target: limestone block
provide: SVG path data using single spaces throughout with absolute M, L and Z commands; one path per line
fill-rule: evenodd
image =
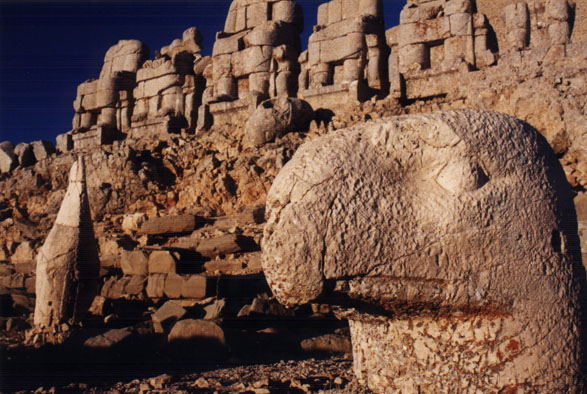
M 449 0 L 444 7 L 444 13 L 448 16 L 461 13 L 472 13 L 473 9 L 472 0 Z
M 267 196 L 267 212 L 263 243 L 263 270 L 274 295 L 283 305 L 291 306 L 335 297 L 337 305 L 351 303 L 354 309 L 343 308 L 341 315 L 350 319 L 355 374 L 376 393 L 389 393 L 400 387 L 407 392 L 462 392 L 464 386 L 477 392 L 500 392 L 522 382 L 525 391 L 583 393 L 586 385 L 581 372 L 584 344 L 581 339 L 584 321 L 581 296 L 585 290 L 584 271 L 575 257 L 579 252 L 571 191 L 554 152 L 540 135 L 526 123 L 499 113 L 464 110 L 439 113 L 411 115 L 373 122 L 335 132 L 302 145 L 276 178 Z M 496 193 L 503 197 L 497 204 L 492 198 Z
M 244 49 L 244 42 L 243 40 L 244 34 L 237 34 L 224 38 L 218 38 L 215 42 L 213 49 L 212 57 L 215 58 L 220 55 L 227 54 L 231 54 L 240 50 Z
M 7 173 L 13 170 L 18 164 L 18 159 L 14 152 L 14 145 L 10 142 L 7 141 L 0 144 L 0 173 Z
M 528 46 L 529 38 L 529 31 L 526 29 L 514 29 L 507 32 L 507 38 L 510 49 L 517 50 L 522 50 Z
M 14 149 L 14 153 L 18 158 L 18 162 L 21 167 L 26 167 L 35 164 L 36 160 L 34 155 L 34 151 L 32 145 L 27 143 L 19 143 Z M 63 135 L 68 135 L 67 133 Z M 69 139 L 71 140 L 71 135 Z M 59 139 L 59 135 L 57 138 Z M 69 150 L 72 148 L 68 149 Z
M 270 141 L 291 131 L 302 131 L 306 129 L 313 117 L 314 112 L 311 106 L 306 102 L 299 99 L 281 97 L 268 100 L 260 104 L 247 121 L 245 128 L 245 137 L 247 142 L 253 146 L 258 146 Z M 241 249 L 237 238 L 228 238 L 219 245 L 226 245 L 222 248 L 229 250 Z M 200 251 L 201 245 L 197 248 L 201 254 L 207 255 Z M 212 251 L 220 247 L 213 245 Z
M 56 137 L 56 148 L 58 152 L 64 153 L 69 151 L 73 149 L 73 142 L 72 135 L 68 133 L 63 133 L 65 134 L 61 134 Z M 34 160 L 34 153 L 32 156 L 33 162 Z
M 328 25 L 328 17 L 329 13 L 328 9 L 329 3 L 327 2 L 322 4 L 321 3 L 318 7 L 317 18 L 317 25 L 320 26 L 324 26 Z
M 218 324 L 212 321 L 206 320 L 185 319 L 177 322 L 173 327 L 168 336 L 168 343 L 179 342 L 183 344 L 187 341 L 204 341 L 209 345 L 225 345 L 226 342 L 224 332 Z
M 199 30 L 195 27 L 191 27 L 184 31 L 182 35 L 182 41 L 183 47 L 191 53 L 196 53 L 201 51 L 202 47 L 202 42 L 203 38 Z
M 95 79 L 90 79 L 78 85 L 77 92 L 77 96 L 79 97 L 87 95 L 96 93 L 98 91 L 98 87 L 99 81 Z
M 309 43 L 320 41 L 331 41 L 334 39 L 343 37 L 348 35 L 351 33 L 359 33 L 364 34 L 367 26 L 361 19 L 352 19 L 354 20 L 343 21 L 336 23 L 330 25 L 320 30 L 315 32 L 310 36 Z
M 545 7 L 545 14 L 548 21 L 552 22 L 556 21 L 561 22 L 565 22 L 569 20 L 569 5 L 567 0 L 547 0 Z
M 472 36 L 456 36 L 445 40 L 444 47 L 445 52 L 444 61 L 448 63 L 452 62 L 456 59 L 461 59 L 471 65 L 475 65 L 474 42 Z
M 473 31 L 472 14 L 470 13 L 457 13 L 450 16 L 451 35 L 456 36 L 465 36 L 472 35 Z
M 198 109 L 198 116 L 196 130 L 198 131 L 202 131 L 209 130 L 212 124 L 212 117 L 210 113 L 209 105 L 203 104 Z
M 292 97 L 296 95 L 297 89 L 297 82 L 295 78 L 296 76 L 293 72 L 289 71 L 283 71 L 278 73 L 275 80 L 276 96 L 288 97 Z
M 381 89 L 382 85 L 382 72 L 383 74 L 382 65 L 379 57 L 374 57 L 369 58 L 367 69 L 367 74 L 368 84 L 370 88 L 377 89 Z
M 326 63 L 321 63 L 314 67 L 311 71 L 311 87 L 317 87 L 331 85 L 333 82 L 333 68 L 330 64 Z
M 569 43 L 571 34 L 570 27 L 568 22 L 554 22 L 548 26 L 548 33 L 550 40 L 550 45 L 558 45 L 565 44 Z
M 237 84 L 234 78 L 230 77 L 225 78 L 221 78 L 218 82 L 217 81 L 215 94 L 218 99 L 223 100 L 236 100 L 238 97 L 238 93 Z
M 363 67 L 361 59 L 348 59 L 344 61 L 344 77 L 343 81 L 350 82 L 355 80 L 359 80 L 362 76 Z
M 424 69 L 429 67 L 430 63 L 430 52 L 428 48 L 425 44 L 415 44 L 406 46 L 400 48 L 398 52 L 399 64 L 399 69 L 401 73 L 405 73 L 411 69 L 415 65 L 420 69 Z
M 224 31 L 228 33 L 233 33 L 235 32 L 237 13 L 235 5 L 236 5 L 236 2 L 232 2 L 231 6 L 229 11 L 225 22 Z
M 97 117 L 94 113 L 89 112 L 85 112 L 85 113 L 80 114 L 80 121 L 79 128 L 86 129 L 88 129 L 96 123 Z
M 237 78 L 256 72 L 269 72 L 270 70 L 272 53 L 272 48 L 268 46 L 254 46 L 232 54 L 231 61 L 232 75 Z
M 31 242 L 25 241 L 20 244 L 16 249 L 11 257 L 11 262 L 14 264 L 20 262 L 27 262 L 35 260 L 35 253 L 34 248 Z
M 117 128 L 117 109 L 115 108 L 103 108 L 99 114 L 97 122 L 98 126 L 103 126 L 108 127 Z
M 143 43 L 137 40 L 120 40 L 118 44 L 110 48 L 106 53 L 102 70 L 100 74 L 100 78 L 108 77 L 120 71 L 125 71 L 135 73 L 148 58 L 149 56 L 149 48 Z
M 399 26 L 396 26 L 392 28 L 387 30 L 385 34 L 386 38 L 386 42 L 390 48 L 398 45 L 399 43 L 399 32 L 400 34 Z
M 193 71 L 196 76 L 203 76 L 207 79 L 209 74 L 206 73 L 206 69 L 212 64 L 212 59 L 209 55 L 195 61 Z
M 138 295 L 142 294 L 143 290 L 145 289 L 146 277 L 144 276 L 131 276 L 126 283 L 124 289 L 124 295 Z
M 185 113 L 184 96 L 181 86 L 175 86 L 165 90 L 161 92 L 161 97 L 159 113 L 164 116 L 167 115 L 177 115 Z
M 261 73 L 254 73 L 250 74 L 249 79 L 249 91 L 256 94 L 263 95 L 269 95 L 269 89 L 271 73 Z
M 363 52 L 366 48 L 364 37 L 363 33 L 350 33 L 348 35 L 334 39 L 330 42 L 320 42 L 320 63 L 327 63 L 353 58 L 358 58 L 362 56 Z
M 160 273 L 162 274 L 175 273 L 176 269 L 176 257 L 171 252 L 167 251 L 154 251 L 149 255 L 148 266 L 148 270 L 149 274 L 155 274 Z
M 512 31 L 516 29 L 529 29 L 529 24 L 530 24 L 528 8 L 526 3 L 522 2 L 518 2 L 516 3 L 511 3 L 504 7 L 504 17 L 507 31 Z
M 170 330 L 173 325 L 177 321 L 181 319 L 187 312 L 184 308 L 179 305 L 176 301 L 168 301 L 160 307 L 151 317 L 152 318 L 153 326 L 155 332 L 160 334 Z
M 440 13 L 443 9 L 443 4 L 439 2 L 433 2 L 429 3 L 422 4 L 416 7 L 404 7 L 400 14 L 400 24 L 404 24 L 413 23 L 424 21 L 436 18 Z M 448 15 L 445 11 L 445 15 Z
M 184 279 L 183 277 L 173 272 L 167 275 L 165 281 L 164 294 L 169 298 L 173 299 L 177 299 L 181 298 L 181 292 Z
M 310 66 L 314 66 L 320 63 L 320 42 L 310 42 L 308 45 L 308 62 Z
M 196 217 L 193 215 L 181 215 L 177 216 L 156 217 L 145 221 L 140 227 L 138 231 L 141 234 L 149 234 L 153 235 L 170 234 L 191 233 L 196 227 Z
M 433 20 L 428 20 L 424 22 L 399 25 L 397 35 L 400 47 L 413 44 L 431 42 L 445 39 L 451 36 L 450 22 L 449 17 L 440 17 Z
M 56 152 L 55 146 L 49 141 L 43 140 L 35 141 L 31 143 L 33 150 L 35 158 L 38 161 L 44 160 Z
M 36 274 L 36 301 L 34 315 L 34 323 L 38 328 L 51 330 L 65 322 L 79 321 L 87 312 L 96 294 L 100 263 L 98 255 L 98 245 L 94 236 L 86 186 L 85 165 L 81 156 L 72 166 L 69 176 L 69 184 L 53 226 L 38 254 Z
M 163 91 L 173 86 L 180 86 L 184 84 L 185 79 L 183 75 L 177 74 L 169 74 L 158 78 L 145 81 L 141 83 L 144 90 L 143 95 L 137 97 L 152 97 L 157 96 Z
M 84 108 L 92 110 L 93 109 L 97 109 L 112 106 L 110 107 L 114 107 L 119 100 L 119 94 L 117 90 L 99 90 L 95 95 L 95 102 L 94 107 L 88 108 L 85 101 L 83 102 Z
M 302 13 L 300 8 L 295 1 L 284 0 L 273 3 L 272 12 L 272 19 L 275 21 L 283 21 L 283 22 L 297 25 L 297 32 L 300 33 L 303 29 L 303 18 Z
M 266 2 L 257 2 L 259 3 L 254 3 L 248 6 L 246 10 L 246 25 L 248 29 L 256 27 L 263 24 L 269 20 L 270 13 L 270 3 Z
M 298 88 L 300 92 L 309 88 L 309 74 L 306 66 L 302 64 L 301 71 L 298 77 Z
M 211 67 L 212 72 L 212 76 L 209 80 L 213 81 L 217 81 L 222 78 L 230 77 L 232 71 L 231 64 L 232 54 L 226 54 L 224 55 L 220 55 L 213 58 L 213 67 Z
M 177 74 L 178 72 L 174 65 L 172 61 L 163 59 L 159 59 L 151 62 L 150 61 L 146 62 L 144 67 L 140 69 L 137 73 L 136 80 L 137 83 L 149 80 L 158 78 L 170 74 Z
M 476 67 L 481 68 L 487 67 L 494 64 L 496 59 L 494 54 L 488 49 L 487 42 L 487 35 L 480 35 L 475 37 L 475 42 L 474 46 L 475 50 L 475 63 Z
M 267 22 L 256 27 L 248 34 L 244 38 L 244 43 L 246 47 L 257 46 L 270 46 L 275 47 L 282 44 L 286 44 L 294 46 L 298 43 L 298 34 L 293 26 L 288 24 L 273 22 Z
M 236 9 L 235 26 L 234 31 L 236 32 L 240 32 L 246 29 L 247 25 L 246 22 L 246 15 L 247 7 L 241 6 L 243 7 L 239 7 Z
M 328 25 L 330 25 L 341 21 L 342 19 L 342 0 L 331 0 L 328 5 Z
M 146 291 L 148 298 L 155 299 L 162 298 L 164 294 L 165 282 L 166 276 L 161 274 L 156 274 L 154 275 L 149 275 L 148 277 Z
M 121 269 L 125 275 L 146 275 L 148 272 L 148 256 L 144 252 L 140 251 L 123 251 L 121 257 Z
M 381 18 L 383 17 L 383 11 L 382 0 L 359 0 L 359 9 L 360 15 Z
M 206 297 L 207 291 L 207 281 L 206 277 L 199 275 L 189 275 L 183 282 L 181 288 L 181 295 L 183 298 L 194 299 L 202 299 Z

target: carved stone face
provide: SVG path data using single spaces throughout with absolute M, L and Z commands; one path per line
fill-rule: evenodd
M 348 305 L 349 300 L 356 309 L 350 318 L 356 327 L 378 321 L 370 330 L 372 343 L 380 339 L 379 349 L 393 349 L 391 336 L 375 333 L 382 327 L 393 328 L 406 335 L 411 329 L 401 329 L 403 323 L 417 319 L 423 327 L 438 321 L 455 322 L 454 333 L 463 332 L 461 323 L 468 319 L 488 328 L 499 315 L 501 330 L 494 343 L 507 345 L 506 337 L 515 338 L 518 345 L 538 349 L 538 339 L 555 329 L 560 331 L 552 341 L 562 346 L 571 339 L 574 354 L 580 346 L 577 339 L 578 284 L 574 271 L 581 263 L 571 263 L 574 254 L 572 229 L 576 224 L 569 192 L 556 159 L 544 141 L 527 125 L 508 116 L 485 112 L 457 111 L 395 118 L 336 132 L 303 146 L 277 177 L 267 200 L 268 222 L 265 229 L 263 266 L 269 283 L 278 299 L 288 305 L 320 300 L 328 303 Z M 561 351 L 550 344 L 538 352 L 510 352 L 511 361 L 533 366 L 522 378 L 534 385 L 535 370 L 560 369 L 577 362 L 568 359 L 539 363 L 540 353 Z M 423 364 L 406 370 L 414 376 L 410 384 L 446 385 L 451 378 L 432 377 L 426 382 L 421 371 L 431 366 Z M 380 371 L 377 379 L 367 379 L 373 389 L 384 391 L 394 387 L 394 376 Z M 353 329 L 355 360 L 367 347 L 367 337 L 359 338 L 366 329 Z M 480 388 L 504 387 L 511 381 L 496 372 L 496 380 Z M 450 348 L 431 352 L 448 364 L 443 354 L 458 351 Z M 491 336 L 482 336 L 479 340 L 490 348 Z

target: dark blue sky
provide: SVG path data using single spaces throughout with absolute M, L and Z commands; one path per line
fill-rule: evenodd
M 130 2 L 85 0 L 64 2 L 46 1 L 0 0 L 0 141 L 9 140 L 15 143 L 46 139 L 54 142 L 56 135 L 69 131 L 74 113 L 72 103 L 75 98 L 77 85 L 89 78 L 98 78 L 106 51 L 121 39 L 139 39 L 149 46 L 151 53 L 181 36 L 182 32 L 189 27 L 196 26 L 204 36 L 204 55 L 210 55 L 216 32 L 222 30 L 230 1 L 226 0 L 200 1 L 140 1 Z M 317 6 L 325 1 L 298 0 L 304 9 L 305 25 L 302 41 L 304 48 L 316 22 Z M 405 0 L 384 0 L 385 22 L 387 28 L 397 25 L 400 12 Z

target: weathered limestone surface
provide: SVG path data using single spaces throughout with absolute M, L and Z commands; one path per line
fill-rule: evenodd
M 318 299 L 335 304 L 356 301 L 358 306 L 342 312 L 351 322 L 355 373 L 376 392 L 495 392 L 512 390 L 580 393 L 585 389 L 580 370 L 584 351 L 580 336 L 582 331 L 580 296 L 584 295 L 585 271 L 580 263 L 575 214 L 570 191 L 556 157 L 547 144 L 530 126 L 504 114 L 466 110 L 392 118 L 337 131 L 302 146 L 278 175 L 267 197 L 267 220 L 263 243 L 263 266 L 268 282 L 280 302 L 290 306 Z
M 36 290 L 36 302 L 34 316 L 34 325 L 41 329 L 52 329 L 63 323 L 72 323 L 83 317 L 91 304 L 96 291 L 99 266 L 97 243 L 94 237 L 85 179 L 85 168 L 83 159 L 79 158 L 71 168 L 69 185 L 54 225 L 37 257 Z
M 320 5 L 318 12 L 318 23 L 309 39 L 308 50 L 303 53 L 298 60 L 302 69 L 299 80 L 299 95 L 309 100 L 312 105 L 317 105 L 321 96 L 329 94 L 333 90 L 324 87 L 333 86 L 335 90 L 344 92 L 340 98 L 345 101 L 349 99 L 343 96 L 350 94 L 350 101 L 362 101 L 376 94 L 386 92 L 388 83 L 387 60 L 389 50 L 385 44 L 383 17 L 383 4 L 381 0 L 363 0 L 359 1 L 341 0 L 333 0 Z

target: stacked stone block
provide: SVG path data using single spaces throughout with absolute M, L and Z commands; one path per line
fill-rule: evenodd
M 299 65 L 297 61 L 301 48 L 299 34 L 303 28 L 302 10 L 293 0 L 234 0 L 231 5 L 223 32 L 218 33 L 213 52 L 212 63 L 206 71 L 207 85 L 203 100 L 204 104 L 237 101 L 236 105 L 248 106 L 251 102 L 255 105 L 266 98 L 281 96 L 288 97 L 295 96 L 297 91 L 297 79 L 299 72 Z
M 99 79 L 91 79 L 79 85 L 74 103 L 75 113 L 71 132 L 56 138 L 59 151 L 67 151 L 73 149 L 83 149 L 98 145 L 111 143 L 115 140 L 121 138 L 120 132 L 129 132 L 134 101 L 133 94 L 137 71 L 149 56 L 149 48 L 143 43 L 136 40 L 122 40 L 107 51 Z
M 522 1 L 509 4 L 503 9 L 503 15 L 507 36 L 506 50 L 522 50 L 529 48 L 546 47 L 546 46 L 566 44 L 570 42 L 571 32 L 571 17 L 573 9 L 567 0 L 555 0 L 539 1 L 535 0 L 526 2 Z
M 387 42 L 392 51 L 389 62 L 390 93 L 392 97 L 402 98 L 403 80 L 448 72 L 459 71 L 464 72 L 489 66 L 495 63 L 496 58 L 491 49 L 493 45 L 490 26 L 484 14 L 475 13 L 475 0 L 414 0 L 408 2 L 400 14 L 400 24 L 386 32 Z
M 152 129 L 156 129 L 164 123 L 166 131 L 177 132 L 183 129 L 194 130 L 197 122 L 197 112 L 205 85 L 203 77 L 203 64 L 207 64 L 210 59 L 200 55 L 202 36 L 196 28 L 192 27 L 183 33 L 182 39 L 176 39 L 168 46 L 163 47 L 159 52 L 156 59 L 146 61 L 138 71 L 134 90 L 135 106 L 132 117 L 132 136 L 138 137 Z
M 332 90 L 349 90 L 353 98 L 361 100 L 372 93 L 386 90 L 388 81 L 386 70 L 386 62 L 388 50 L 385 44 L 384 34 L 382 0 L 333 0 L 318 6 L 318 23 L 309 39 L 308 51 L 303 53 L 299 59 L 302 70 L 299 80 L 300 96 L 305 98 L 317 95 L 322 95 Z

